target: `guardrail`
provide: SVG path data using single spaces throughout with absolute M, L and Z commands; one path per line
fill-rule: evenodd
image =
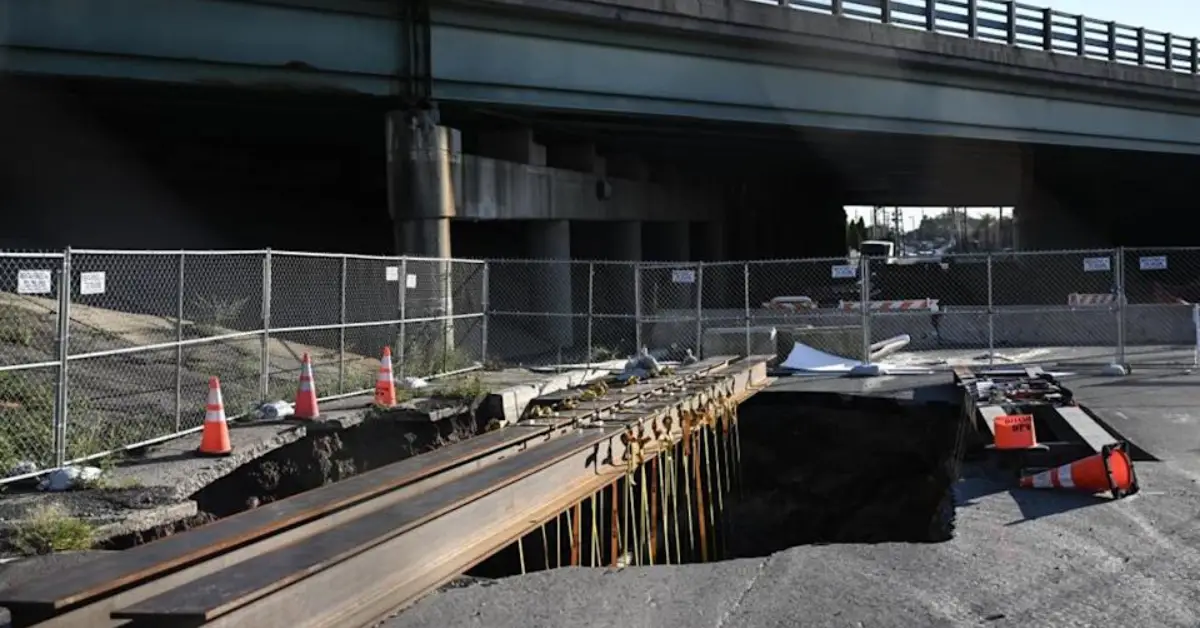
M 1186 37 L 1031 5 L 1003 0 L 749 0 L 803 10 L 883 23 L 973 39 L 1152 68 L 1195 74 L 1200 72 L 1200 46 L 1196 37 Z

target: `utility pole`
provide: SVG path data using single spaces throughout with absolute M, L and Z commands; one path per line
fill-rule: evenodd
M 902 253 L 903 243 L 903 228 L 901 210 L 899 207 L 894 207 L 892 219 L 893 221 L 893 239 L 897 254 Z

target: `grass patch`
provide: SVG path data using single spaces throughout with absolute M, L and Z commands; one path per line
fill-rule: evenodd
M 43 318 L 36 313 L 24 308 L 10 305 L 0 305 L 0 343 L 15 345 L 23 347 L 32 347 L 37 339 L 36 331 L 43 326 Z
M 215 336 L 229 333 L 232 326 L 242 315 L 249 303 L 249 298 L 225 298 L 213 296 L 201 296 L 192 300 L 190 311 L 195 313 L 193 327 L 196 334 L 203 336 Z
M 36 372 L 24 371 L 0 371 L 0 473 L 6 473 L 19 462 L 29 460 L 44 466 L 53 458 L 53 419 L 55 400 L 55 386 L 39 375 L 46 375 L 45 371 Z
M 467 377 L 458 377 L 447 381 L 435 387 L 432 396 L 441 398 L 468 401 L 473 400 L 488 392 L 479 375 L 472 375 Z
M 92 525 L 74 516 L 60 503 L 51 503 L 38 506 L 30 510 L 26 519 L 20 521 L 13 527 L 8 540 L 9 544 L 18 552 L 26 556 L 45 554 L 55 552 L 85 550 L 93 548 L 95 540 L 95 532 Z
M 474 361 L 466 351 L 459 347 L 447 347 L 443 334 L 425 332 L 407 336 L 404 340 L 403 367 L 403 375 L 420 377 L 460 370 L 474 365 Z M 397 373 L 401 372 L 398 368 Z

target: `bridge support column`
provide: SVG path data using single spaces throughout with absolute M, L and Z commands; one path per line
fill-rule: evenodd
M 689 222 L 679 221 L 670 222 L 644 222 L 642 234 L 643 252 L 644 258 L 649 261 L 685 261 L 691 259 L 690 242 L 691 238 Z
M 1094 196 L 1095 182 L 1086 177 L 1077 176 L 1062 165 L 1048 163 L 1043 167 L 1038 166 L 1033 149 L 1023 151 L 1019 198 L 1014 210 L 1015 248 L 1023 250 L 1045 250 L 1100 247 L 1108 245 L 1103 229 L 1080 219 L 1080 215 L 1102 213 L 1100 206 L 1109 200 Z M 1061 169 L 1048 172 L 1052 166 Z
M 691 223 L 691 232 L 692 242 L 691 247 L 697 260 L 709 262 L 723 261 L 728 257 L 726 235 L 723 229 L 722 220 L 710 220 L 708 221 Z
M 527 221 L 524 228 L 526 257 L 545 262 L 530 264 L 530 285 L 524 287 L 530 294 L 529 310 L 544 315 L 540 320 L 532 321 L 531 331 L 548 343 L 547 350 L 563 353 L 575 345 L 572 301 L 570 223 L 566 220 Z M 547 167 L 548 148 L 536 142 L 532 130 L 526 127 L 482 133 L 479 138 L 479 151 L 482 156 L 529 166 Z M 589 152 L 585 147 L 567 151 L 567 157 L 574 157 L 577 163 L 585 162 Z M 563 158 L 562 151 L 557 151 L 556 158 Z
M 439 261 L 412 262 L 406 274 L 416 275 L 417 287 L 409 288 L 406 277 L 399 278 L 408 295 L 419 297 L 406 299 L 405 318 L 446 317 L 453 315 L 453 277 L 450 223 L 456 212 L 456 174 L 451 155 L 461 150 L 459 132 L 439 125 L 436 110 L 393 111 L 387 115 L 387 155 L 389 208 L 395 227 L 397 252 L 403 255 L 438 258 Z M 403 340 L 405 356 L 445 353 L 455 346 L 454 323 L 447 318 L 441 323 L 406 326 Z
M 531 301 L 529 309 L 545 315 L 543 324 L 539 325 L 545 338 L 551 343 L 551 348 L 561 352 L 575 346 L 572 300 L 572 279 L 570 222 L 565 220 L 529 221 L 526 228 L 526 250 L 530 259 L 539 261 L 531 266 L 530 281 Z M 568 357 L 567 361 L 575 361 Z

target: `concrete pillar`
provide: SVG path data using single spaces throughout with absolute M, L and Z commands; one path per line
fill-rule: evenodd
M 530 221 L 526 229 L 526 250 L 530 259 L 550 261 L 532 263 L 529 288 L 531 292 L 529 311 L 547 315 L 536 326 L 543 331 L 539 335 L 550 343 L 550 350 L 566 350 L 575 345 L 572 302 L 570 223 L 566 220 Z
M 643 257 L 648 261 L 684 261 L 689 260 L 691 255 L 690 246 L 690 223 L 685 221 L 653 222 L 643 222 L 642 240 L 643 250 Z
M 1016 248 L 1023 250 L 1043 250 L 1102 247 L 1107 245 L 1103 230 L 1079 218 L 1080 214 L 1095 213 L 1097 199 L 1089 198 L 1088 182 L 1082 189 L 1073 189 L 1077 182 L 1058 173 L 1044 172 L 1035 159 L 1035 151 L 1027 149 L 1023 154 L 1019 198 L 1014 210 Z
M 640 261 L 643 256 L 643 242 L 642 223 L 635 221 L 616 221 L 605 224 L 610 232 L 607 242 L 610 252 L 604 259 L 628 261 Z
M 700 261 L 710 262 L 725 261 L 728 257 L 728 252 L 725 232 L 721 221 L 717 220 L 691 223 L 691 234 L 693 257 Z
M 388 196 L 389 210 L 395 225 L 397 252 L 401 254 L 436 257 L 451 257 L 449 222 L 456 213 L 454 181 L 457 177 L 450 158 L 452 153 L 460 149 L 461 141 L 458 131 L 437 125 L 437 111 L 397 111 L 387 114 L 387 138 Z
M 438 125 L 437 110 L 411 110 L 388 113 L 386 120 L 389 211 L 394 221 L 398 254 L 439 258 L 435 261 L 412 262 L 406 274 L 416 276 L 416 286 L 410 288 L 404 275 L 398 279 L 406 295 L 405 318 L 444 317 L 442 325 L 431 330 L 428 325 L 405 327 L 399 350 L 406 358 L 422 351 L 422 358 L 446 354 L 456 346 L 454 324 L 448 317 L 453 315 L 453 271 L 450 222 L 456 212 L 455 174 L 450 155 L 461 148 L 458 132 Z M 400 371 L 405 372 L 401 362 Z

